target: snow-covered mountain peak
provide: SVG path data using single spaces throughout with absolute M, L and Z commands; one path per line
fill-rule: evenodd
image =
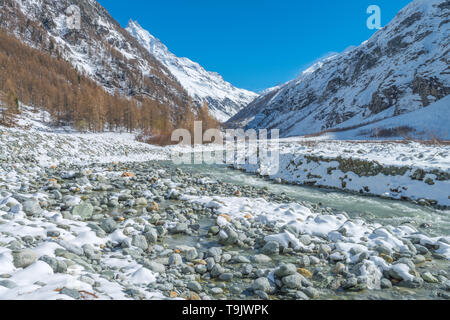
M 217 119 L 224 122 L 256 98 L 257 94 L 246 90 L 237 88 L 225 81 L 221 75 L 215 72 L 208 72 L 199 64 L 185 57 L 181 58 L 170 52 L 162 42 L 140 26 L 138 22 L 130 20 L 126 30 L 146 49 L 165 66 L 166 66 L 192 98 L 200 105 L 206 100 L 208 103 L 211 114 Z
M 130 19 L 130 20 L 126 29 L 133 37 L 139 40 L 140 44 L 156 57 L 163 57 L 172 55 L 166 46 L 158 39 L 152 35 L 146 30 L 141 27 L 138 22 Z

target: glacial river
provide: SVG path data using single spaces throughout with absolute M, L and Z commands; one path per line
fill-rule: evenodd
M 361 218 L 369 222 L 377 222 L 383 225 L 390 225 L 397 226 L 409 222 L 422 232 L 432 236 L 448 236 L 450 232 L 450 210 L 439 210 L 434 208 L 417 205 L 410 202 L 371 197 L 305 186 L 278 184 L 268 179 L 252 174 L 233 169 L 225 165 L 186 165 L 176 166 L 183 170 L 209 177 L 212 179 L 237 185 L 249 185 L 266 189 L 275 194 L 283 194 L 300 202 L 305 202 L 329 208 L 335 211 L 344 211 L 352 218 Z M 436 291 L 428 288 L 410 289 L 395 286 L 390 290 L 366 290 L 362 292 L 354 292 L 346 291 L 334 292 L 330 291 L 320 297 L 324 299 L 439 299 L 436 295 Z M 204 247 L 218 246 L 217 242 L 186 236 L 174 237 L 168 241 L 173 243 L 194 245 L 201 242 Z M 450 275 L 450 262 L 445 260 L 433 260 L 432 264 L 428 265 L 429 271 L 445 270 Z M 200 221 L 205 236 L 209 227 L 214 224 L 214 221 Z M 295 262 L 280 255 L 278 259 L 273 260 L 274 267 L 283 262 Z M 173 167 L 172 162 L 164 161 L 165 166 Z M 251 255 L 255 252 L 247 252 L 244 249 L 243 254 Z

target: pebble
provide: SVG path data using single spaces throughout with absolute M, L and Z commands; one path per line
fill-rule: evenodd
M 10 280 L 0 280 L 0 286 L 10 289 L 13 289 L 17 287 L 17 284 L 14 282 Z
M 382 289 L 388 289 L 392 288 L 392 284 L 390 280 L 385 278 L 384 278 L 382 279 L 381 280 L 380 285 Z
M 112 217 L 104 219 L 100 222 L 100 228 L 105 232 L 108 234 L 113 233 L 117 228 L 117 224 Z
M 38 257 L 37 255 L 34 251 L 27 249 L 19 251 L 13 253 L 13 262 L 15 267 L 18 268 L 25 268 L 29 266 L 34 263 L 37 259 Z
M 308 288 L 303 288 L 301 291 L 307 296 L 311 299 L 315 299 L 319 298 L 319 293 L 316 288 L 310 287 L 306 287 Z
M 132 238 L 132 245 L 141 249 L 145 251 L 148 249 L 148 244 L 145 236 L 143 235 L 134 235 Z
M 38 200 L 34 199 L 29 199 L 31 200 L 28 200 L 23 203 L 23 210 L 26 214 L 28 216 L 36 216 L 40 215 L 43 211 Z
M 185 257 L 187 261 L 192 261 L 198 258 L 198 253 L 196 249 L 192 247 L 185 251 Z
M 215 264 L 211 270 L 210 272 L 211 276 L 211 277 L 216 278 L 220 276 L 220 275 L 224 273 L 224 268 L 219 264 Z
M 302 283 L 303 277 L 299 274 L 291 274 L 293 275 L 286 276 L 282 278 L 282 281 L 285 286 L 291 289 L 298 289 L 302 288 Z
M 310 256 L 303 255 L 299 257 L 297 262 L 300 267 L 305 268 L 309 267 L 311 265 L 311 261 L 309 257 Z
M 187 288 L 198 293 L 202 291 L 202 287 L 198 282 L 194 281 L 187 283 Z
M 223 289 L 221 288 L 216 287 L 211 289 L 211 293 L 216 295 L 223 294 Z
M 272 260 L 273 259 L 268 256 L 263 254 L 258 254 L 252 257 L 252 259 L 253 263 L 258 264 L 267 264 L 271 262 Z
M 297 291 L 295 295 L 295 298 L 298 300 L 309 300 L 309 298 L 306 294 L 301 291 Z
M 291 264 L 281 264 L 279 268 L 275 270 L 274 274 L 279 278 L 282 278 L 286 276 L 293 275 L 297 273 L 297 269 L 295 265 Z
M 157 243 L 158 239 L 158 233 L 156 229 L 151 228 L 151 229 L 147 231 L 144 235 L 148 243 L 149 244 L 153 244 Z
M 439 280 L 435 277 L 429 272 L 426 272 L 421 275 L 424 281 L 428 282 L 429 283 L 439 283 Z
M 185 223 L 177 223 L 175 227 L 169 230 L 170 233 L 173 234 L 182 234 L 186 233 L 188 229 L 188 225 Z
M 266 293 L 270 293 L 272 290 L 272 286 L 271 286 L 269 281 L 268 278 L 264 277 L 262 277 L 255 280 L 252 285 L 252 289 L 256 292 L 257 291 L 261 291 Z
M 220 273 L 219 279 L 223 281 L 231 281 L 233 279 L 234 275 L 233 273 L 222 273 L 221 275 Z
M 81 217 L 83 219 L 88 219 L 92 217 L 94 211 L 94 207 L 89 203 L 82 203 L 84 204 L 77 205 L 73 207 L 72 211 L 72 215 Z
M 60 294 L 66 295 L 76 300 L 81 298 L 81 297 L 80 293 L 76 290 L 67 288 L 63 288 L 60 292 Z
M 177 254 L 172 254 L 169 258 L 169 262 L 168 260 L 169 265 L 178 265 L 182 264 L 182 259 L 181 255 Z

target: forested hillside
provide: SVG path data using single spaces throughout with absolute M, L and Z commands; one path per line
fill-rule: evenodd
M 197 119 L 216 124 L 204 110 L 197 110 L 189 97 L 169 71 L 137 43 L 135 39 L 119 26 L 98 3 L 87 1 L 65 1 L 65 3 L 49 1 L 17 1 L 1 0 L 0 21 L 0 80 L 1 108 L 0 121 L 9 126 L 14 125 L 14 115 L 20 113 L 22 104 L 33 107 L 36 111 L 41 109 L 49 112 L 54 126 L 70 125 L 82 131 L 98 132 L 108 130 L 141 131 L 145 137 L 153 137 L 160 142 L 166 142 L 173 128 L 191 128 L 193 120 Z M 71 4 L 77 4 L 82 10 L 82 30 L 69 30 L 60 21 L 64 14 L 64 9 Z

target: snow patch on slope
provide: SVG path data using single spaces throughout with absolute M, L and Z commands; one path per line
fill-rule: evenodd
M 375 33 L 373 37 L 358 47 L 350 47 L 342 53 L 328 57 L 314 64 L 295 79 L 274 90 L 268 92 L 254 100 L 248 107 L 240 112 L 228 122 L 235 126 L 244 125 L 250 128 L 279 128 L 283 137 L 312 134 L 332 129 L 366 124 L 370 121 L 393 117 L 421 109 L 447 96 L 450 92 L 449 54 L 450 38 L 448 0 L 415 0 L 401 11 L 389 25 Z M 448 109 L 441 110 L 448 114 Z

